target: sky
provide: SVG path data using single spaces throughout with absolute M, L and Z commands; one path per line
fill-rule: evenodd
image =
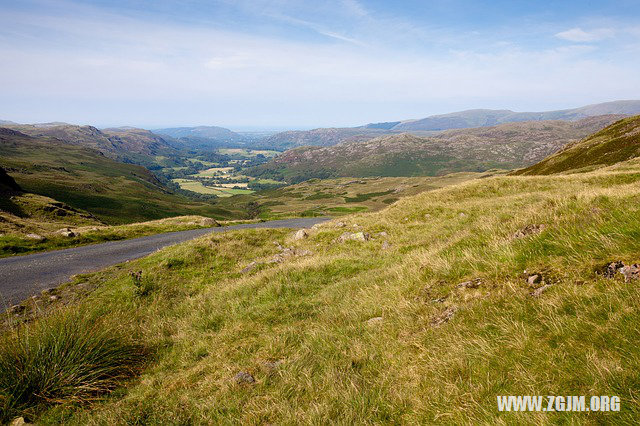
M 401 120 L 473 108 L 487 108 L 538 111 L 569 108 L 618 99 L 640 99 L 640 0 L 607 1 L 433 0 L 414 1 L 350 0 L 303 1 L 281 0 L 98 0 L 0 0 L 0 119 L 26 123 L 59 121 L 100 126 L 136 126 L 148 128 L 202 125 L 216 125 L 243 130 L 353 126 L 372 122 Z

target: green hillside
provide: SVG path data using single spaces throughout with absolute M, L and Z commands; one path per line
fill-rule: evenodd
M 542 176 L 500 176 L 473 180 L 402 199 L 380 212 L 353 215 L 309 229 L 307 237 L 294 238 L 288 230 L 249 230 L 210 235 L 165 249 L 146 258 L 81 277 L 64 291 L 95 289 L 69 306 L 55 302 L 39 303 L 37 312 L 55 312 L 52 316 L 8 333 L 0 343 L 0 396 L 5 421 L 22 414 L 47 424 L 562 424 L 634 424 L 640 415 L 637 393 L 640 386 L 640 274 L 636 265 L 640 260 L 640 160 L 634 159 L 591 172 Z M 621 397 L 620 412 L 498 412 L 498 395 L 586 395 L 613 395 Z M 99 355 L 99 367 L 109 372 L 103 378 L 72 376 L 73 390 L 55 388 L 68 371 L 81 371 L 95 362 L 92 357 L 58 358 L 88 346 Z M 103 393 L 117 390 L 101 400 L 86 391 L 89 384 Z M 53 371 L 42 380 L 35 372 Z M 114 351 L 103 354 L 106 343 Z
M 640 156 L 640 115 L 621 120 L 585 139 L 568 146 L 560 152 L 532 166 L 515 172 L 516 175 L 545 175 L 557 173 L 589 171 L 601 167 L 610 165 Z
M 0 166 L 4 168 L 26 192 L 43 195 L 65 203 L 75 208 L 84 210 L 109 223 L 130 223 L 178 215 L 200 214 L 223 218 L 235 216 L 232 212 L 218 208 L 208 203 L 194 202 L 184 197 L 172 194 L 144 167 L 117 162 L 91 149 L 62 142 L 58 139 L 42 137 L 35 138 L 7 129 L 0 129 Z
M 426 137 L 418 136 L 407 133 L 377 137 L 372 139 L 346 142 L 334 146 L 320 147 L 303 147 L 289 150 L 269 162 L 250 169 L 246 173 L 254 176 L 284 180 L 290 184 L 313 178 L 386 176 L 435 176 L 458 172 L 480 172 L 495 168 L 508 169 L 519 168 L 533 164 L 556 152 L 568 143 L 578 140 L 618 120 L 621 116 L 607 115 L 587 118 L 576 121 L 538 121 L 502 124 L 497 126 L 447 131 Z

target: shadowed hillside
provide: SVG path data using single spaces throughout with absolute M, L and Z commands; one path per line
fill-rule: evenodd
M 76 208 L 86 210 L 104 221 L 112 223 L 127 223 L 184 214 L 198 214 L 213 215 L 222 218 L 232 216 L 230 212 L 217 208 L 210 204 L 191 201 L 183 197 L 172 194 L 144 167 L 116 162 L 97 151 L 81 146 L 63 142 L 53 137 L 33 137 L 8 129 L 0 129 L 0 166 L 7 170 L 20 186 L 27 192 L 43 195 L 65 203 Z

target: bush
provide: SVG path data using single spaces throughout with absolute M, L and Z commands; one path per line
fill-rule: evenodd
M 143 365 L 147 352 L 144 346 L 134 340 L 121 326 L 116 327 L 77 312 L 61 311 L 48 317 L 21 327 L 0 337 L 0 423 L 5 422 L 18 415 L 31 417 L 48 405 L 69 402 L 83 403 L 96 399 L 101 395 L 114 389 L 124 381 L 138 373 Z

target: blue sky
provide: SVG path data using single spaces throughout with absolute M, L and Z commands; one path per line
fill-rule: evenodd
M 413 118 L 471 108 L 503 108 L 521 111 L 558 109 L 617 99 L 640 99 L 640 1 L 474 1 L 466 0 L 396 1 L 332 0 L 325 1 L 253 0 L 156 0 L 104 1 L 0 0 L 0 75 L 1 89 L 0 118 L 23 122 L 63 121 L 101 126 L 131 125 L 149 128 L 184 125 L 221 125 L 236 129 L 267 128 L 300 128 L 359 125 L 369 122 Z

